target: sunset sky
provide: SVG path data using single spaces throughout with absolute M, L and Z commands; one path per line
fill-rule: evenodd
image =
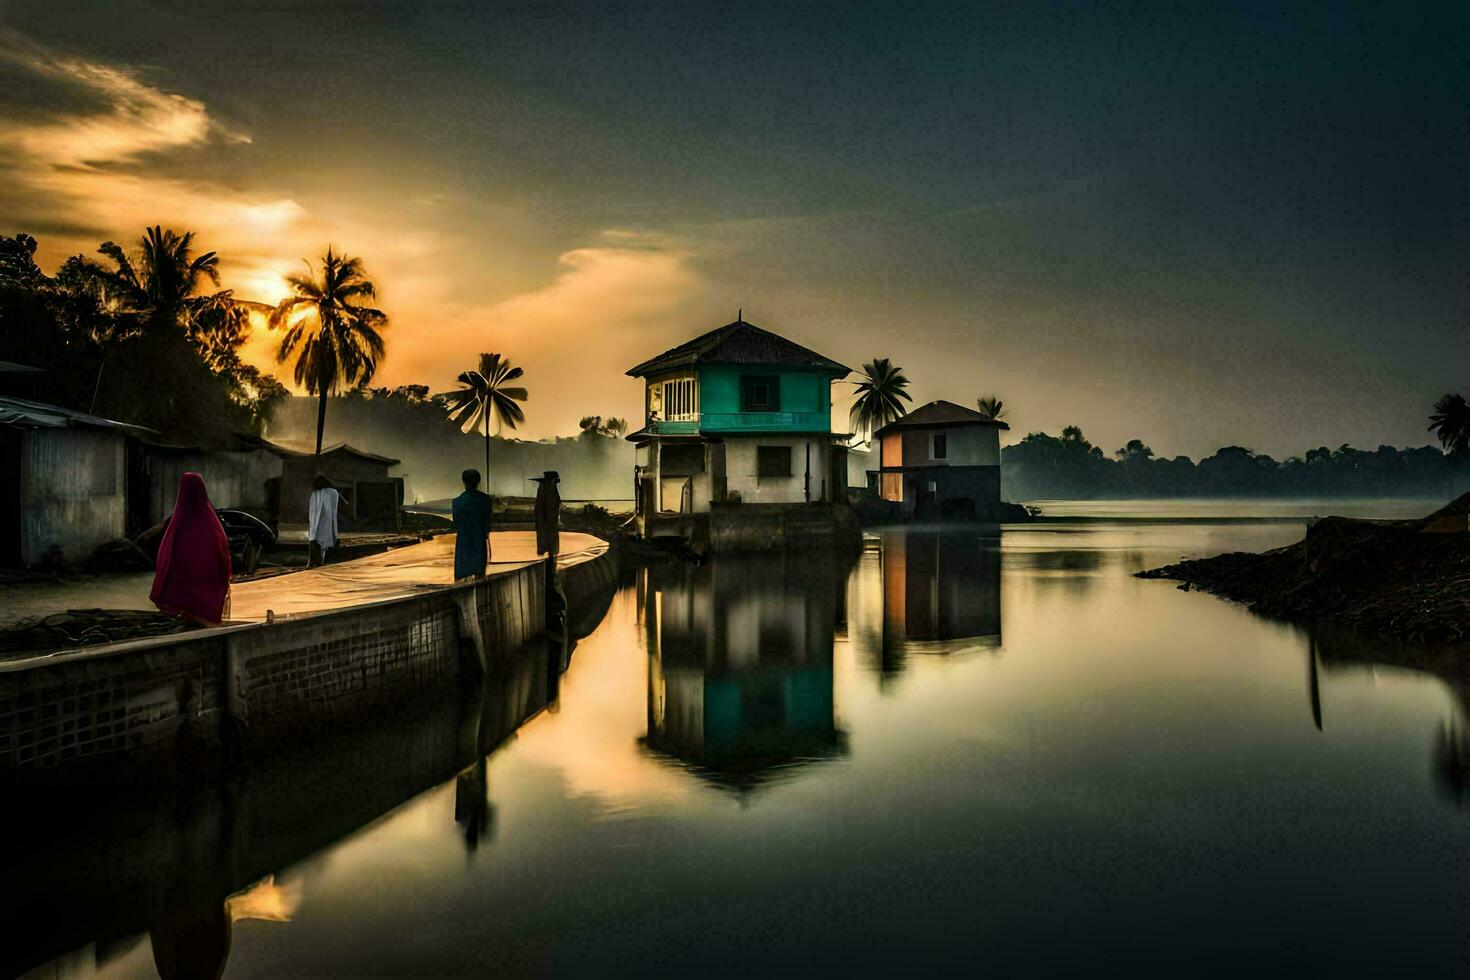
M 737 313 L 850 365 L 885 355 L 906 367 L 917 402 L 1001 394 L 1017 436 L 1075 422 L 1108 451 L 1137 435 L 1162 453 L 1201 456 L 1232 442 L 1282 456 L 1321 444 L 1425 444 L 1428 407 L 1440 393 L 1470 384 L 1470 69 L 1470 8 L 1328 5 L 1288 14 L 1273 3 L 1207 9 L 1196 5 L 835 5 L 215 3 L 0 1 L 0 233 L 37 235 L 46 269 L 107 239 L 132 242 L 149 223 L 196 230 L 240 296 L 270 302 L 282 296 L 281 276 L 332 245 L 363 257 L 392 319 L 389 356 L 375 384 L 426 383 L 441 391 L 484 350 L 502 351 L 528 371 L 527 436 L 570 432 L 583 413 L 635 415 L 641 396 L 624 369 Z M 269 362 L 270 336 L 259 335 L 251 356 Z

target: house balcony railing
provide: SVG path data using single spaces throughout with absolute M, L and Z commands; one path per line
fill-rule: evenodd
M 646 428 L 648 432 L 666 435 L 696 435 L 699 431 L 699 424 L 698 420 L 681 418 L 673 420 L 652 419 L 647 422 Z
M 715 413 L 705 412 L 696 421 L 686 418 L 649 420 L 646 427 L 649 432 L 665 435 L 677 435 L 707 433 L 770 432 L 825 432 L 830 430 L 830 416 L 823 412 L 753 412 Z
M 700 430 L 706 432 L 779 431 L 813 432 L 818 431 L 825 432 L 830 430 L 830 414 L 823 412 L 760 412 L 714 413 L 705 412 L 701 417 Z

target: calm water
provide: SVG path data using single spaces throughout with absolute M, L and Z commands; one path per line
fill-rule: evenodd
M 624 974 L 688 977 L 748 972 L 1030 971 L 1125 964 L 1141 973 L 1464 971 L 1463 913 L 1470 895 L 1470 814 L 1457 806 L 1463 685 L 1378 663 L 1371 644 L 1334 645 L 1207 596 L 1129 577 L 1133 571 L 1188 556 L 1276 547 L 1301 536 L 1291 523 L 1111 523 L 1097 519 L 1006 530 L 998 541 L 967 531 L 882 533 L 852 566 L 811 556 L 653 570 L 619 592 L 558 683 L 533 663 L 492 692 L 491 743 L 534 714 L 477 768 L 435 775 L 433 724 L 388 733 L 287 771 L 255 774 L 208 819 L 248 846 L 200 858 L 165 831 L 139 830 L 172 858 L 156 911 L 129 913 L 127 870 L 112 852 L 132 838 L 89 844 L 107 859 L 74 872 L 77 890 L 98 896 L 48 975 L 154 976 L 157 950 L 172 958 L 192 943 L 228 960 L 227 976 Z M 219 863 L 256 884 L 229 897 L 221 927 L 210 888 L 195 882 Z

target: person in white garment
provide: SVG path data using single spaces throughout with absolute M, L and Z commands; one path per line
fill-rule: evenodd
M 308 538 L 309 542 L 309 567 L 316 567 L 324 564 L 328 550 L 337 545 L 338 513 L 341 502 L 340 494 L 323 474 L 318 474 L 314 481 L 308 504 L 309 518 Z

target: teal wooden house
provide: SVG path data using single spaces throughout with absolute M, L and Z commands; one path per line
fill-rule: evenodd
M 831 386 L 851 372 L 846 366 L 791 341 L 739 319 L 638 364 L 626 373 L 643 380 L 645 415 L 644 427 L 628 437 L 637 445 L 637 508 L 646 535 L 656 532 L 661 518 L 678 519 L 728 505 L 791 505 L 845 500 L 845 453 L 833 444 L 831 425 Z

